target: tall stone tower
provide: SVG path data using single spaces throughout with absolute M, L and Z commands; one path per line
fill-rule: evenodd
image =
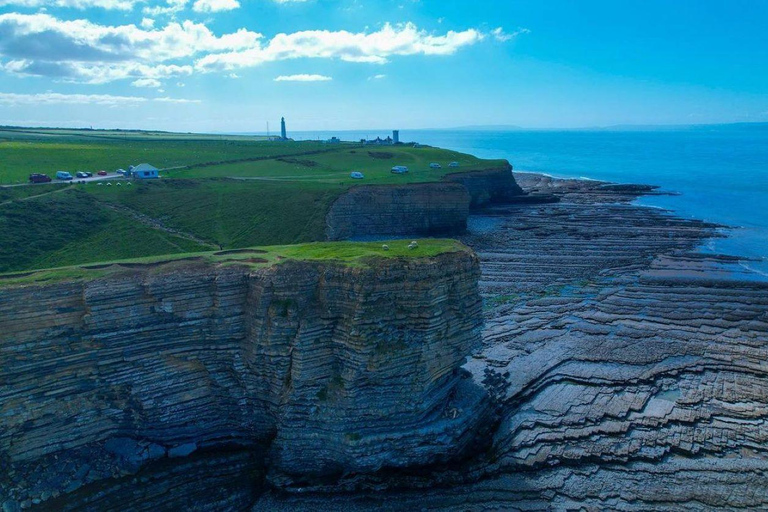
M 281 119 L 281 138 L 284 140 L 288 139 L 287 138 L 286 126 L 285 119 L 283 116 Z
M 399 136 L 400 132 L 399 130 L 393 130 L 393 142 L 396 144 L 400 142 Z

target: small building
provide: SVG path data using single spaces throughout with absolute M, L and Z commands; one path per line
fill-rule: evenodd
M 147 163 L 143 163 L 136 166 L 131 169 L 131 176 L 135 179 L 155 179 L 159 178 L 159 170 L 153 166 Z
M 340 144 L 341 142 L 341 141 L 338 137 L 334 136 L 332 137 L 326 141 L 326 143 L 333 144 Z
M 398 130 L 393 130 L 393 134 L 392 137 L 394 144 L 399 144 L 400 142 L 400 131 Z

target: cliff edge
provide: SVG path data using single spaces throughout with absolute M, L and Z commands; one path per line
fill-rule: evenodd
M 467 249 L 423 258 L 379 258 L 360 264 L 342 264 L 336 261 L 289 261 L 261 267 L 248 266 L 254 259 L 215 264 L 202 261 L 133 265 L 94 279 L 4 287 L 0 296 L 0 363 L 4 371 L 0 393 L 0 494 L 10 510 L 40 504 L 60 509 L 139 510 L 155 507 L 200 509 L 244 507 L 254 499 L 267 474 L 272 486 L 287 487 L 335 479 L 343 475 L 432 464 L 458 457 L 473 441 L 472 430 L 484 419 L 483 392 L 462 374 L 461 364 L 480 340 L 481 300 L 478 291 L 479 264 L 475 255 Z
M 334 202 L 326 216 L 326 239 L 331 240 L 341 240 L 359 237 L 415 235 L 426 236 L 464 234 L 470 210 L 481 208 L 490 204 L 515 201 L 525 194 L 516 182 L 512 172 L 512 166 L 507 163 L 505 167 L 485 170 L 463 172 L 445 175 L 442 182 L 399 185 L 378 185 L 353 187 Z

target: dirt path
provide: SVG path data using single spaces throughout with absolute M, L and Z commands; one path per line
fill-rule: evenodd
M 164 232 L 196 243 L 203 246 L 209 247 L 216 250 L 222 249 L 219 245 L 210 242 L 202 239 L 190 233 L 169 227 L 159 220 L 127 207 L 120 205 L 101 203 L 106 207 L 118 213 L 127 215 L 148 227 L 159 230 Z
M 35 199 L 53 194 L 63 192 L 61 191 L 69 190 L 73 186 L 63 186 L 58 189 L 31 196 L 29 196 L 22 198 L 17 198 L 4 201 L 0 203 L 0 207 L 6 205 L 16 201 L 25 201 Z

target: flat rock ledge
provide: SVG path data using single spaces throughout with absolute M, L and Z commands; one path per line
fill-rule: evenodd
M 678 218 L 668 212 L 630 204 L 640 195 L 660 192 L 643 185 L 621 186 L 582 180 L 559 180 L 535 174 L 517 174 L 517 181 L 528 193 L 557 196 L 559 203 L 500 206 L 470 215 L 465 241 L 480 255 L 485 323 L 482 346 L 464 367 L 494 398 L 500 420 L 491 435 L 491 448 L 462 463 L 394 477 L 377 483 L 391 491 L 289 496 L 267 493 L 253 510 L 629 510 L 638 511 L 767 509 L 768 500 L 768 284 L 743 269 L 738 258 L 696 252 L 706 238 L 722 236 L 722 226 Z

